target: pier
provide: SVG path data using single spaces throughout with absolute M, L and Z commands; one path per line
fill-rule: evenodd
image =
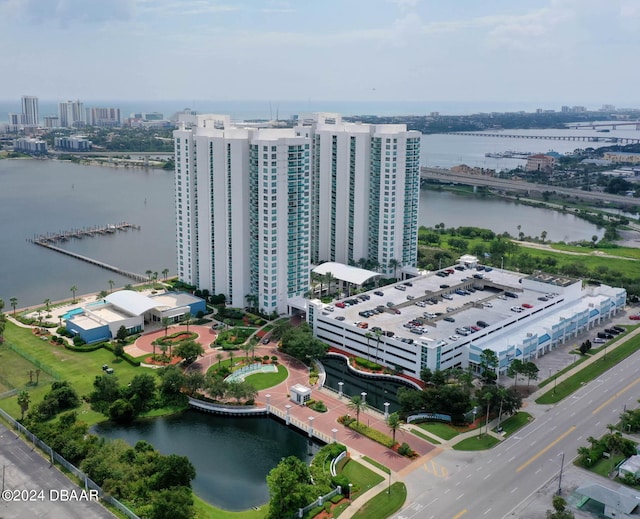
M 92 258 L 58 247 L 53 243 L 63 242 L 72 238 L 79 239 L 101 235 L 113 234 L 118 231 L 126 231 L 130 229 L 135 229 L 139 230 L 140 226 L 124 222 L 117 224 L 111 224 L 100 227 L 92 227 L 37 235 L 33 238 L 27 240 L 32 243 L 77 259 L 116 273 L 138 282 L 143 282 L 149 279 L 144 275 L 124 270 L 120 268 Z
M 73 238 L 77 239 L 81 239 L 85 237 L 92 237 L 98 235 L 103 235 L 112 234 L 118 231 L 127 231 L 130 229 L 140 230 L 140 226 L 125 222 L 114 224 L 110 224 L 103 226 L 85 227 L 77 229 L 68 230 L 38 235 L 34 235 L 29 241 L 38 244 L 66 241 Z

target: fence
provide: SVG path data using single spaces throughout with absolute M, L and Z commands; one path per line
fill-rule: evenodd
M 76 476 L 84 484 L 85 490 L 96 490 L 101 500 L 105 501 L 121 512 L 130 519 L 140 519 L 136 514 L 123 504 L 113 497 L 107 494 L 93 481 L 82 471 L 69 462 L 55 451 L 48 445 L 38 438 L 20 423 L 15 420 L 7 413 L 0 408 L 0 414 L 12 427 L 20 432 L 35 446 L 48 455 L 52 464 L 57 463 Z
M 18 354 L 33 364 L 40 369 L 48 374 L 56 380 L 60 380 L 63 378 L 56 371 L 45 365 L 35 358 L 28 353 L 24 351 L 14 344 L 8 342 L 7 344 L 10 349 Z
M 303 508 L 300 508 L 298 512 L 298 518 L 302 518 L 305 513 L 312 509 L 323 505 L 323 503 L 330 499 L 334 496 L 342 493 L 341 486 L 337 486 L 334 490 L 328 493 L 323 496 L 318 497 L 318 499 L 309 505 Z

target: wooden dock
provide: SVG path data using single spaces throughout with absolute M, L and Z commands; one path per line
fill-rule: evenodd
M 72 257 L 111 271 L 138 282 L 143 282 L 148 280 L 148 276 L 124 270 L 120 268 L 92 258 L 58 247 L 53 243 L 63 242 L 72 238 L 81 239 L 84 237 L 110 234 L 120 231 L 126 231 L 130 229 L 140 229 L 140 227 L 129 223 L 124 222 L 119 224 L 112 224 L 100 227 L 94 227 L 70 230 L 71 231 L 61 231 L 57 233 L 49 233 L 41 235 L 37 235 L 27 241 L 46 248 Z
M 126 222 L 114 224 L 110 224 L 103 226 L 86 227 L 56 232 L 57 233 L 48 233 L 34 236 L 30 241 L 37 244 L 48 243 L 63 242 L 73 238 L 77 239 L 81 239 L 85 237 L 93 237 L 97 235 L 101 235 L 112 234 L 118 231 L 127 231 L 131 229 L 139 230 L 140 226 Z

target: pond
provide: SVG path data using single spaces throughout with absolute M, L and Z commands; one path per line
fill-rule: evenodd
M 231 417 L 208 414 L 190 410 L 180 414 L 140 421 L 128 426 L 122 426 L 109 423 L 96 425 L 91 432 L 110 439 L 120 438 L 133 445 L 140 440 L 147 440 L 162 454 L 175 454 L 187 456 L 196 469 L 196 477 L 192 484 L 194 492 L 201 498 L 219 508 L 234 511 L 244 510 L 265 505 L 270 499 L 266 479 L 268 472 L 283 458 L 294 454 L 308 464 L 321 446 L 317 441 L 310 443 L 308 437 L 270 417 Z

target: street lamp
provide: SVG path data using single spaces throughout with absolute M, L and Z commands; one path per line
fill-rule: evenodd
M 561 465 L 559 477 L 558 488 L 557 495 L 560 496 L 562 492 L 561 487 L 562 475 L 563 471 L 564 457 L 564 453 L 560 453 L 562 454 L 561 463 Z
M 349 488 L 349 498 L 350 504 L 352 501 L 352 488 L 353 484 L 351 483 L 348 484 Z

